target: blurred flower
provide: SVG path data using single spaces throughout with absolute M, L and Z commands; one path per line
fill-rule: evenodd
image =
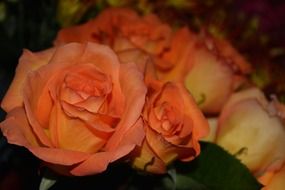
M 258 88 L 250 88 L 252 89 L 243 90 L 232 95 L 224 107 L 219 118 L 216 143 L 223 147 L 228 151 L 239 159 L 253 172 L 258 176 L 262 175 L 265 172 L 273 172 L 280 168 L 285 159 L 285 128 L 281 119 L 277 113 L 276 108 L 273 104 L 268 102 L 263 93 Z
M 82 25 L 72 27 L 63 29 L 59 32 L 55 42 L 56 45 L 71 42 L 85 42 L 89 41 L 101 43 L 106 44 L 112 47 L 115 51 L 119 51 L 131 48 L 138 48 L 147 52 L 151 54 L 158 54 L 160 53 L 169 46 L 170 36 L 171 32 L 171 28 L 167 25 L 161 22 L 157 16 L 153 14 L 151 14 L 141 17 L 134 11 L 130 9 L 122 8 L 109 8 L 100 13 L 96 18 Z
M 249 73 L 251 69 L 250 66 L 242 56 L 232 47 L 230 43 L 223 39 L 215 38 L 204 33 L 200 33 L 199 35 L 193 33 L 186 28 L 179 29 L 173 38 L 169 51 L 163 52 L 155 62 L 159 79 L 166 81 L 179 81 L 184 83 L 187 89 L 191 92 L 202 111 L 209 113 L 218 113 L 232 92 L 241 87 L 246 80 L 245 75 Z

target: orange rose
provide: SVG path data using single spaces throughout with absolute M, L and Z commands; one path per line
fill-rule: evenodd
M 152 81 L 150 84 L 145 107 L 144 106 L 143 116 L 145 127 L 146 138 L 141 149 L 138 153 L 133 163 L 134 167 L 154 173 L 162 173 L 166 172 L 166 166 L 176 159 L 184 161 L 190 161 L 200 154 L 200 148 L 198 140 L 206 135 L 207 135 L 209 129 L 207 121 L 195 103 L 193 99 L 182 84 L 172 83 L 171 82 L 163 84 L 158 81 Z
M 265 172 L 273 172 L 279 169 L 285 160 L 285 128 L 280 118 L 273 109 L 273 104 L 268 102 L 263 93 L 258 88 L 250 88 L 233 94 L 224 107 L 219 118 L 216 140 L 216 143 L 223 147 L 232 154 L 233 154 L 245 164 L 256 176 L 260 176 Z
M 1 124 L 1 130 L 10 143 L 26 147 L 35 155 L 44 161 L 49 166 L 60 173 L 75 175 L 87 175 L 99 173 L 105 170 L 108 164 L 126 155 L 134 149 L 136 145 L 140 145 L 144 137 L 143 126 L 140 117 L 145 100 L 146 88 L 143 80 L 143 76 L 135 64 L 130 63 L 120 64 L 118 58 L 114 52 L 106 46 L 92 43 L 85 44 L 71 43 L 59 47 L 36 53 L 25 50 L 17 68 L 15 77 L 2 103 L 2 107 L 8 114 L 6 119 Z
M 82 25 L 63 29 L 59 32 L 55 42 L 56 45 L 71 42 L 85 42 L 89 41 L 107 44 L 112 47 L 115 51 L 124 50 L 136 47 L 145 51 L 152 54 L 159 54 L 169 46 L 171 32 L 171 28 L 167 25 L 162 23 L 155 14 L 151 14 L 141 17 L 134 11 L 130 9 L 122 8 L 109 8 L 100 13 L 98 17 Z
M 162 54 L 161 57 L 157 58 L 155 62 L 159 79 L 166 81 L 179 81 L 184 83 L 186 87 L 191 93 L 201 109 L 207 113 L 218 113 L 232 92 L 238 88 L 245 79 L 242 76 L 250 71 L 250 66 L 243 58 L 226 40 L 218 39 L 202 34 L 198 35 L 191 32 L 186 28 L 182 28 L 176 32 L 172 40 L 172 43 L 169 51 Z

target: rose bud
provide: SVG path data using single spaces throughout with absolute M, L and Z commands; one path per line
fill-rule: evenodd
M 190 161 L 199 155 L 200 151 L 200 146 L 198 141 L 203 137 L 207 135 L 209 130 L 208 124 L 202 113 L 189 93 L 181 84 L 169 82 L 164 84 L 159 81 L 153 81 L 155 80 L 149 82 L 149 89 L 147 94 L 146 103 L 143 112 L 144 128 L 146 135 L 143 145 L 137 152 L 134 159 L 133 166 L 138 169 L 154 173 L 166 173 L 166 166 L 175 160 L 178 159 L 182 161 Z
M 133 10 L 125 8 L 110 8 L 103 11 L 94 19 L 82 25 L 62 29 L 58 34 L 55 41 L 55 45 L 71 42 L 86 42 L 91 41 L 106 44 L 112 47 L 115 51 L 119 51 L 134 48 L 138 48 L 155 55 L 159 54 L 167 48 L 168 48 L 170 41 L 171 29 L 168 25 L 161 22 L 157 16 L 153 14 L 149 14 L 143 17 L 141 17 Z
M 59 173 L 78 176 L 96 174 L 104 171 L 110 163 L 115 161 L 130 153 L 137 145 L 141 145 L 144 137 L 144 132 L 141 114 L 145 102 L 146 88 L 142 73 L 133 62 L 121 64 L 117 56 L 109 47 L 93 43 L 83 44 L 72 43 L 36 53 L 25 50 L 20 59 L 14 79 L 1 105 L 8 114 L 6 119 L 0 125 L 2 132 L 7 138 L 9 143 L 24 146 L 47 165 Z
M 239 159 L 257 176 L 262 175 L 265 171 L 272 172 L 280 168 L 285 159 L 285 128 L 279 116 L 272 111 L 272 104 L 268 102 L 263 93 L 258 88 L 251 88 L 233 94 L 224 107 L 219 118 L 217 134 L 216 139 L 216 143 L 224 148 Z
M 191 32 L 186 28 L 179 29 L 174 36 L 169 51 L 162 54 L 155 62 L 159 79 L 165 81 L 179 81 L 184 83 L 186 87 L 191 93 L 198 104 L 202 111 L 211 114 L 215 114 L 219 113 L 224 103 L 232 93 L 244 83 L 245 78 L 242 76 L 250 71 L 250 66 L 236 50 L 225 40 L 215 38 L 202 33 L 198 35 Z

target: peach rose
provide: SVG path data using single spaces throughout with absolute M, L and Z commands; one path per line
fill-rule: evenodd
M 103 11 L 94 19 L 82 25 L 72 27 L 63 29 L 59 32 L 55 41 L 55 45 L 71 42 L 85 42 L 89 41 L 101 43 L 106 44 L 112 47 L 115 51 L 124 50 L 136 47 L 145 51 L 152 54 L 158 54 L 165 50 L 169 45 L 171 32 L 171 28 L 167 25 L 162 23 L 156 15 L 151 14 L 141 17 L 134 11 L 130 9 L 124 8 L 110 8 Z
M 285 159 L 285 128 L 279 116 L 272 111 L 273 107 L 271 106 L 274 104 L 268 102 L 263 93 L 258 88 L 250 88 L 233 94 L 223 109 L 219 118 L 216 140 L 216 143 L 223 147 L 232 154 L 233 154 L 245 164 L 256 176 L 260 176 L 265 172 L 274 172 L 280 168 Z
M 162 173 L 166 172 L 166 166 L 176 159 L 184 161 L 190 161 L 200 154 L 200 148 L 198 140 L 207 135 L 209 130 L 207 121 L 194 101 L 194 100 L 182 84 L 168 82 L 164 84 L 158 81 L 151 81 L 149 87 L 149 91 L 147 95 L 146 102 L 143 113 L 143 116 L 145 127 L 144 127 L 146 135 L 142 148 L 138 152 L 133 163 L 134 167 L 154 173 Z
M 176 32 L 172 40 L 172 43 L 169 51 L 162 54 L 161 57 L 158 57 L 155 62 L 159 79 L 165 81 L 179 81 L 184 83 L 186 87 L 191 93 L 201 109 L 207 113 L 214 114 L 219 113 L 222 107 L 232 92 L 234 92 L 246 79 L 242 76 L 250 71 L 250 66 L 236 50 L 225 40 L 214 38 L 208 35 L 202 33 L 198 35 L 193 33 L 186 28 L 182 28 Z
M 145 101 L 146 89 L 142 74 L 134 63 L 121 64 L 115 53 L 106 46 L 93 43 L 85 44 L 71 43 L 34 54 L 28 50 L 24 51 L 17 68 L 15 77 L 2 103 L 2 107 L 8 114 L 6 119 L 0 125 L 3 133 L 10 143 L 26 147 L 36 156 L 42 160 L 50 167 L 59 172 L 70 175 L 90 175 L 104 171 L 109 163 L 113 162 L 126 155 L 134 149 L 136 145 L 140 145 L 144 137 L 143 124 L 140 117 Z

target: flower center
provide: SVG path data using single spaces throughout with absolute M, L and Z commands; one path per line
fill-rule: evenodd
M 163 133 L 166 134 L 170 134 L 175 133 L 180 123 L 176 109 L 167 102 L 163 102 L 162 104 L 154 108 L 154 111 L 157 118 L 161 123 L 161 128 Z
M 68 73 L 66 77 L 65 78 L 65 83 L 67 87 L 72 89 L 75 91 L 80 92 L 80 93 L 83 97 L 86 96 L 94 96 L 96 97 L 103 96 L 111 92 L 112 88 L 112 84 L 109 77 L 97 71 L 94 72 L 91 77 L 90 73 L 80 73 L 82 72 L 76 73 Z

